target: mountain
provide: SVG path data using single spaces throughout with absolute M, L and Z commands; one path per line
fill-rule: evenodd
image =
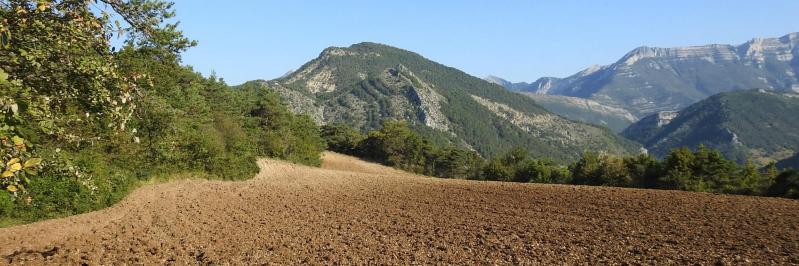
M 725 45 L 717 44 L 691 47 L 669 48 L 640 47 L 633 50 L 614 63 L 606 66 L 594 66 L 566 78 L 543 78 L 524 87 L 517 85 L 508 89 L 544 94 L 569 96 L 591 99 L 606 105 L 627 109 L 638 118 L 661 111 L 674 111 L 721 92 L 759 88 L 782 91 L 799 91 L 799 33 L 792 33 L 778 38 L 757 38 L 740 45 Z
M 799 148 L 799 94 L 791 92 L 770 91 L 761 89 L 720 93 L 690 106 L 680 112 L 660 112 L 644 118 L 627 128 L 622 134 L 628 138 L 640 142 L 652 153 L 658 156 L 664 156 L 670 149 L 683 146 L 696 147 L 701 144 L 720 149 L 727 157 L 742 161 L 750 158 L 761 165 L 771 161 L 784 159 L 794 154 Z
M 510 90 L 515 91 L 523 92 L 538 91 L 544 91 L 548 83 L 546 82 L 549 80 L 559 80 L 556 78 L 542 78 L 537 81 L 533 83 L 529 83 L 523 82 L 514 83 L 499 77 L 490 75 L 486 77 L 485 76 L 484 80 L 504 87 Z
M 587 149 L 619 154 L 629 154 L 638 150 L 638 145 L 616 135 L 607 129 L 569 120 L 549 112 L 530 99 L 508 91 L 499 86 L 469 75 L 459 70 L 436 63 L 412 52 L 376 43 L 359 43 L 346 48 L 338 47 L 327 48 L 317 57 L 289 75 L 272 81 L 256 81 L 250 82 L 265 85 L 281 94 L 294 112 L 307 114 L 320 124 L 343 123 L 364 131 L 377 128 L 386 120 L 405 120 L 416 130 L 442 143 L 452 143 L 473 149 L 485 156 L 491 156 L 518 146 L 524 147 L 535 155 L 551 157 L 557 160 L 573 160 Z
M 524 92 L 520 93 L 534 99 L 536 103 L 540 105 L 549 111 L 565 117 L 569 119 L 608 127 L 615 132 L 620 132 L 636 121 L 638 120 L 633 114 L 624 109 L 616 107 L 604 105 L 594 100 L 567 96 L 541 94 Z

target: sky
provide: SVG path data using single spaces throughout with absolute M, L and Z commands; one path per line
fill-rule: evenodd
M 799 1 L 793 0 L 670 0 L 666 1 L 644 0 L 587 0 L 583 1 L 439 0 L 368 1 L 364 0 L 310 1 L 233 0 L 221 1 L 175 0 L 175 6 L 180 27 L 187 36 L 198 41 L 199 45 L 183 54 L 183 62 L 206 74 L 215 73 L 233 86 L 249 80 L 276 78 L 314 58 L 326 47 L 335 46 L 343 47 L 365 41 L 382 43 L 416 52 L 434 61 L 457 68 L 477 77 L 493 75 L 517 82 L 535 80 L 543 76 L 566 77 L 591 65 L 613 63 L 629 51 L 640 46 L 667 47 L 712 44 L 739 44 L 756 37 L 779 37 L 791 32 L 799 32 Z

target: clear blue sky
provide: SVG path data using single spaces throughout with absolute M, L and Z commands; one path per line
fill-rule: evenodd
M 220 1 L 177 0 L 177 15 L 185 34 L 199 42 L 199 46 L 184 54 L 184 62 L 207 74 L 214 71 L 231 84 L 238 84 L 248 80 L 275 78 L 315 57 L 325 48 L 331 46 L 345 46 L 364 41 L 383 43 L 417 52 L 428 58 L 479 77 L 492 74 L 514 81 L 533 81 L 542 76 L 567 76 L 593 64 L 610 64 L 632 49 L 642 45 L 664 47 L 725 43 L 740 44 L 754 37 L 776 37 L 799 30 L 799 0 L 720 0 L 716 1 L 682 0 L 659 1 L 651 0 L 612 1 L 608 0 L 564 1 L 473 1 L 469 0 L 451 1 L 408 0 L 404 1 L 270 1 L 264 0 Z

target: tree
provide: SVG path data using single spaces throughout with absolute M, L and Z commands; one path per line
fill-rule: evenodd
M 366 137 L 362 134 L 351 127 L 341 124 L 336 124 L 334 125 L 326 125 L 321 127 L 321 135 L 330 150 L 341 153 L 351 155 L 355 155 L 360 144 Z
M 483 161 L 476 152 L 470 151 L 454 146 L 449 146 L 433 152 L 431 160 L 433 166 L 432 175 L 441 177 L 470 179 L 475 179 L 480 173 Z
M 774 184 L 769 187 L 767 191 L 767 195 L 772 196 L 784 197 L 796 199 L 799 199 L 799 172 L 791 169 L 783 172 L 776 177 Z
M 572 183 L 576 184 L 591 185 L 601 185 L 601 180 L 599 171 L 601 166 L 600 156 L 597 153 L 585 151 L 579 160 L 570 167 L 572 175 Z
M 632 181 L 632 186 L 644 188 L 657 188 L 659 185 L 659 179 L 662 175 L 661 163 L 655 158 L 647 154 L 642 154 L 637 156 L 624 158 L 624 162 Z
M 694 153 L 686 147 L 682 147 L 671 151 L 665 159 L 664 168 L 664 175 L 660 180 L 660 187 L 667 189 L 676 189 L 694 191 L 704 191 L 706 186 L 703 180 L 694 174 L 694 163 L 696 159 Z
M 632 176 L 629 173 L 623 159 L 618 157 L 605 156 L 600 158 L 601 161 L 600 168 L 597 174 L 598 178 L 595 182 L 601 185 L 623 187 L 627 187 L 632 186 L 633 182 Z
M 427 141 L 422 138 L 415 132 L 410 129 L 405 122 L 397 121 L 387 121 L 383 123 L 383 128 L 378 131 L 374 131 L 370 132 L 359 148 L 359 154 L 367 158 L 406 170 L 414 172 L 423 172 L 426 168 L 427 155 L 432 153 L 432 148 Z

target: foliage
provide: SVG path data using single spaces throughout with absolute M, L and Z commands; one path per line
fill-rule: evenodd
M 649 155 L 622 158 L 586 152 L 580 160 L 570 166 L 574 184 L 598 185 L 681 190 L 756 195 L 762 195 L 773 182 L 777 174 L 776 168 L 772 167 L 765 171 L 761 171 L 751 163 L 740 165 L 731 160 L 724 158 L 720 151 L 701 146 L 696 152 L 684 147 L 672 150 L 662 162 Z
M 29 177 L 36 176 L 40 170 L 41 158 L 33 157 L 27 148 L 31 145 L 23 139 L 17 136 L 10 137 L 0 135 L 0 152 L 3 156 L 0 160 L 0 190 L 6 190 L 14 195 L 25 194 L 27 185 L 30 181 Z
M 799 173 L 795 170 L 789 170 L 784 172 L 777 176 L 775 181 L 773 185 L 768 188 L 767 195 L 772 196 L 786 197 L 788 198 L 799 199 Z
M 359 150 L 360 154 L 366 158 L 377 161 L 383 162 L 390 166 L 396 167 L 414 172 L 424 172 L 424 166 L 426 162 L 426 156 L 432 149 L 426 141 L 408 127 L 404 122 L 394 121 L 388 121 L 383 124 L 383 129 L 376 131 L 371 131 L 363 141 Z
M 380 130 L 372 131 L 366 136 L 344 125 L 325 126 L 321 131 L 331 150 L 361 157 L 391 166 L 417 173 L 441 177 L 514 182 L 551 183 L 678 190 L 753 195 L 765 195 L 793 197 L 799 186 L 798 179 L 786 172 L 780 174 L 774 164 L 762 171 L 751 163 L 740 165 L 724 157 L 719 151 L 701 145 L 695 152 L 685 147 L 672 150 L 663 161 L 646 154 L 624 157 L 592 152 L 584 152 L 580 159 L 567 167 L 562 166 L 547 158 L 536 158 L 524 149 L 516 148 L 486 161 L 473 152 L 453 146 L 439 148 L 410 129 L 404 122 L 390 121 Z
M 326 142 L 329 149 L 346 154 L 355 154 L 361 142 L 365 139 L 364 135 L 352 128 L 342 124 L 336 124 L 334 125 L 326 125 L 321 127 L 321 135 Z
M 170 20 L 174 15 L 171 3 L 155 0 L 102 0 L 98 2 L 79 0 L 42 1 L 0 1 L 0 94 L 0 161 L 2 167 L 0 183 L 7 192 L 0 193 L 0 219 L 31 221 L 80 213 L 107 206 L 119 200 L 137 185 L 155 176 L 166 176 L 189 172 L 215 178 L 237 180 L 251 177 L 257 170 L 255 159 L 263 155 L 318 166 L 324 145 L 317 126 L 307 117 L 293 115 L 268 88 L 236 88 L 213 76 L 206 78 L 180 63 L 180 52 L 196 44 L 184 36 Z M 118 50 L 110 45 L 111 36 L 125 37 L 125 45 Z M 121 22 L 112 21 L 113 17 L 122 18 Z
M 545 160 L 533 159 L 528 152 L 522 149 L 517 148 L 509 151 L 503 155 L 489 161 L 482 171 L 482 176 L 484 180 L 489 180 L 519 182 L 552 183 L 565 183 L 569 181 L 570 174 L 565 167 L 561 167 L 550 160 Z
M 328 125 L 322 127 L 321 134 L 330 150 L 356 156 L 416 173 L 451 178 L 477 178 L 482 168 L 483 159 L 476 153 L 451 145 L 440 147 L 431 144 L 429 140 L 408 127 L 407 123 L 400 121 L 385 121 L 381 130 L 372 130 L 366 136 L 345 125 Z

